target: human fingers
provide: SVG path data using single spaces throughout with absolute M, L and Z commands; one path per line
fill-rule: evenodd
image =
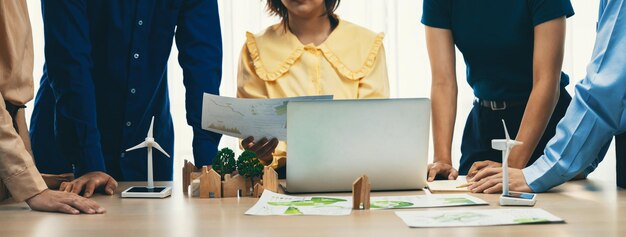
M 246 138 L 241 141 L 241 144 L 244 149 L 248 149 L 253 145 L 249 144 L 252 143 L 254 141 L 254 137 L 250 136 Z
M 71 190 L 72 193 L 78 194 L 82 191 L 85 184 L 85 181 L 81 180 L 76 180 L 73 182 L 73 186 Z
M 266 146 L 262 146 L 264 147 L 260 147 L 259 150 L 257 150 L 255 151 L 256 155 L 257 158 L 260 159 L 265 160 L 268 156 Z
M 473 193 L 480 193 L 489 188 L 493 187 L 502 181 L 500 179 L 496 177 L 489 177 L 474 185 L 473 189 L 472 186 L 470 190 Z
M 74 208 L 69 205 L 65 204 L 60 204 L 56 207 L 56 211 L 68 214 L 72 214 L 77 215 L 75 214 L 80 214 L 80 211 Z
M 268 144 L 270 145 L 268 145 L 272 151 L 276 148 L 279 143 L 279 140 L 276 138 L 272 138 Z
M 429 168 L 428 173 L 428 182 L 433 182 L 436 176 L 440 170 L 438 166 L 434 165 L 433 165 Z
M 74 182 L 67 182 L 64 189 L 61 191 L 67 192 L 71 192 L 74 184 Z
M 479 172 L 477 171 L 479 171 L 485 167 L 489 166 L 488 165 L 488 162 L 484 161 L 477 161 L 479 162 L 474 162 L 468 172 L 468 178 L 471 178 Z
M 58 190 L 61 191 L 65 191 L 66 187 L 69 183 L 70 182 L 62 182 L 60 185 Z
M 86 198 L 76 195 L 72 193 L 62 193 L 71 196 L 66 199 L 67 204 L 85 213 L 94 214 L 98 213 L 99 214 L 105 213 L 106 211 L 105 209 L 101 207 L 98 203 L 91 199 Z
M 478 172 L 479 171 L 475 170 L 470 172 L 468 170 L 467 177 L 467 178 L 471 180 Z
M 261 161 L 262 164 L 269 164 L 273 161 L 273 157 L 265 154 L 261 154 L 263 155 L 257 155 L 256 158 L 260 161 Z
M 479 181 L 484 178 L 497 174 L 501 172 L 501 169 L 499 168 L 486 168 L 481 170 L 475 175 L 475 176 L 470 179 L 470 181 Z
M 268 141 L 268 139 L 264 137 L 258 141 L 254 142 L 254 146 L 253 144 L 249 149 L 256 152 L 265 145 Z
M 116 180 L 114 178 L 110 177 L 105 186 L 105 193 L 109 195 L 113 195 L 116 188 L 117 188 L 118 184 Z
M 88 198 L 92 196 L 94 191 L 96 187 L 96 181 L 94 180 L 89 180 L 86 184 L 85 186 L 85 190 L 83 196 L 86 198 Z
M 268 155 L 261 156 L 257 155 L 257 159 L 258 159 L 263 162 L 265 163 L 263 164 L 271 164 L 273 161 L 273 156 L 270 154 Z
M 106 209 L 100 206 L 98 203 L 91 199 L 85 199 L 84 202 L 90 207 L 94 210 L 95 210 L 95 213 L 100 214 L 106 213 Z
M 503 186 L 502 182 L 501 182 L 490 188 L 485 189 L 483 192 L 489 194 L 497 193 L 501 193 L 502 192 L 502 188 Z
M 278 143 L 278 140 L 274 138 L 273 138 L 262 147 L 261 147 L 257 153 L 257 156 L 262 157 L 267 157 L 271 156 L 271 155 L 275 149 Z
M 451 168 L 450 173 L 448 176 L 448 180 L 456 180 L 458 176 L 458 171 L 455 169 Z
M 63 204 L 67 205 L 73 208 L 74 209 L 78 210 L 83 213 L 90 214 L 95 214 L 97 210 L 92 208 L 89 202 L 87 202 L 88 199 L 78 196 L 69 196 L 71 197 L 66 197 L 62 202 L 64 203 Z

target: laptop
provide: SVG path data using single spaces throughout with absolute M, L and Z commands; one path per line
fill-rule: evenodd
M 368 175 L 372 190 L 410 190 L 421 189 L 427 186 L 427 163 L 430 123 L 430 100 L 421 98 L 405 99 L 328 100 L 289 102 L 287 106 L 287 170 L 286 191 L 291 193 L 351 191 L 353 182 L 361 175 Z

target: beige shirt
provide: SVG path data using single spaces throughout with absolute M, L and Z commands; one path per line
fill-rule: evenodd
M 33 49 L 32 34 L 27 5 L 25 0 L 0 0 L 0 7 L 0 181 L 0 200 L 6 199 L 9 193 L 18 201 L 27 199 L 41 192 L 47 188 L 45 183 L 33 162 L 25 119 L 24 111 L 20 110 L 16 116 L 18 131 L 13 127 L 13 120 L 6 108 L 5 101 L 17 105 L 22 105 L 29 101 L 33 98 Z

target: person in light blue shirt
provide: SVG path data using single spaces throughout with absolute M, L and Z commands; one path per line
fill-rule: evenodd
M 626 115 L 625 111 L 626 93 L 626 4 L 624 0 L 601 0 L 597 37 L 591 61 L 587 69 L 587 76 L 575 86 L 575 96 L 568 108 L 564 117 L 557 126 L 556 134 L 547 145 L 543 155 L 530 166 L 522 170 L 510 168 L 510 189 L 516 191 L 531 192 L 544 192 L 557 185 L 564 183 L 580 173 L 587 174 L 592 171 L 603 158 L 613 137 L 626 132 Z M 469 188 L 473 192 L 497 193 L 501 191 L 502 181 L 500 168 L 488 168 L 480 171 L 473 179 L 476 183 Z M 621 181 L 626 177 L 616 177 Z

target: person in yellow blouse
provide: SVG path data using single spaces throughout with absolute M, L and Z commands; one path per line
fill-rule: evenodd
M 269 13 L 278 16 L 283 20 L 258 34 L 247 33 L 247 38 L 241 53 L 238 74 L 238 98 L 275 98 L 318 95 L 332 95 L 337 99 L 389 98 L 389 89 L 383 40 L 384 33 L 377 34 L 369 30 L 339 18 L 334 13 L 341 0 L 266 0 Z M 281 168 L 286 164 L 286 144 L 275 139 L 263 138 L 255 142 L 253 137 L 242 140 L 242 147 L 255 151 L 262 163 L 279 170 L 279 174 L 284 173 Z

